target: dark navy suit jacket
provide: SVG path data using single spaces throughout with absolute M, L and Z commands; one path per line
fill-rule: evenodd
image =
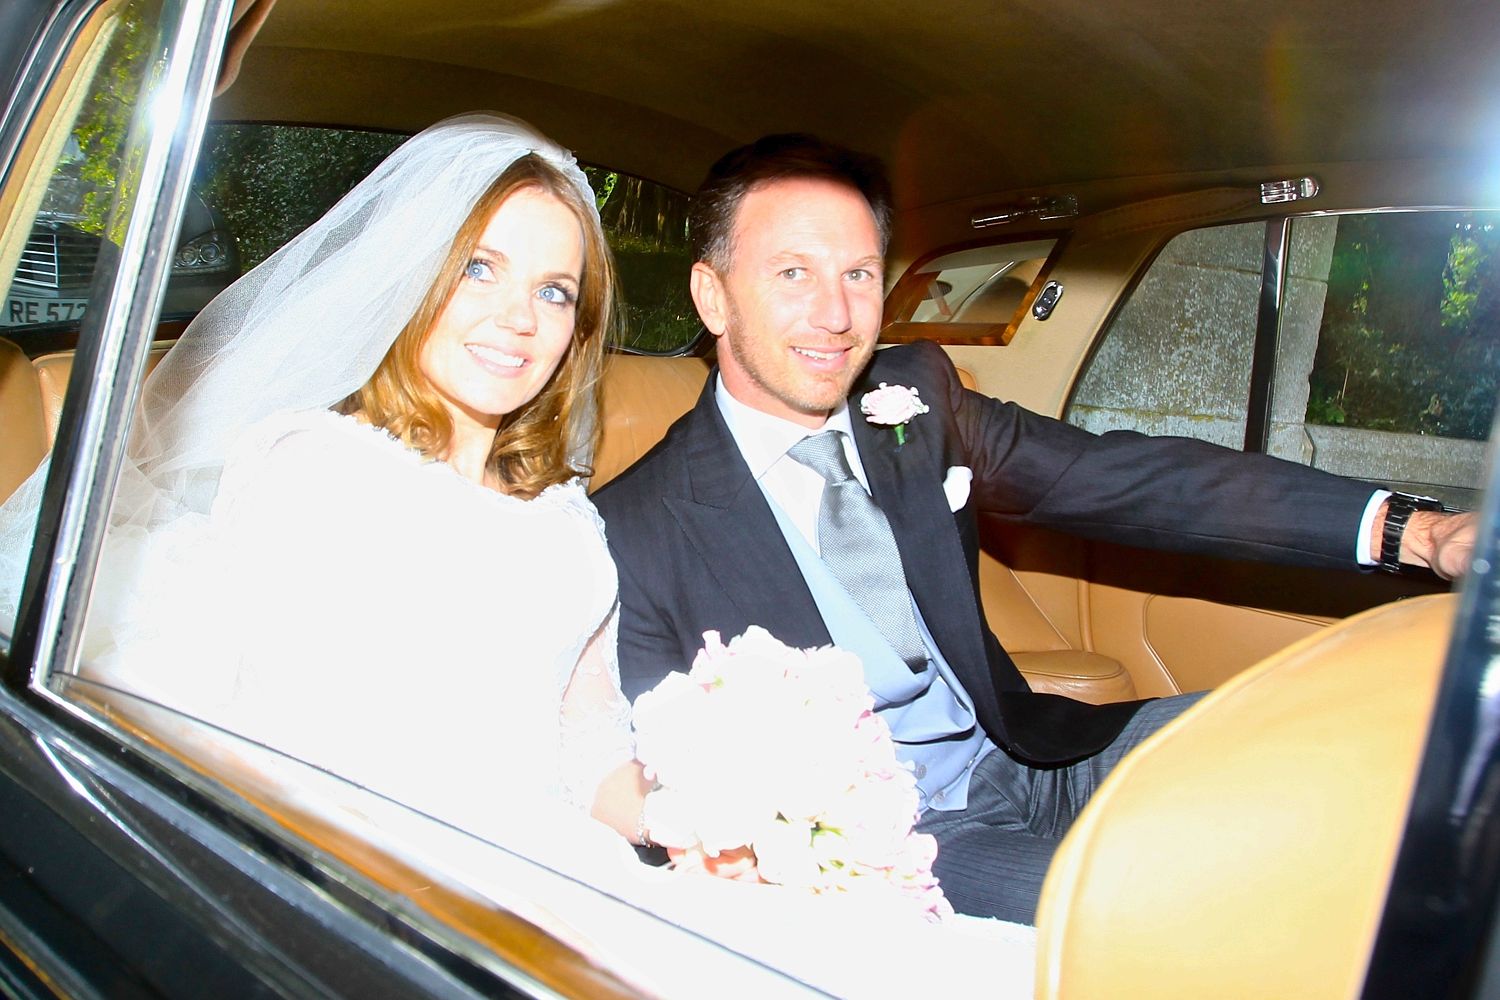
M 1248 455 L 1187 439 L 1150 437 L 1122 430 L 1100 436 L 964 389 L 945 353 L 934 344 L 921 343 L 879 351 L 850 394 L 857 445 L 875 499 L 891 522 L 908 584 L 935 641 L 974 700 L 980 722 L 993 740 L 1021 759 L 1043 765 L 1082 759 L 1115 737 L 1139 703 L 1093 706 L 1052 695 L 1033 694 L 985 621 L 979 596 L 977 514 L 984 511 L 1089 537 L 1144 547 L 1311 566 L 1354 566 L 1353 544 L 1372 487 L 1264 456 Z M 632 699 L 672 670 L 687 670 L 706 630 L 718 630 L 726 640 L 756 623 L 794 647 L 826 645 L 831 639 L 782 533 L 718 411 L 712 374 L 695 408 L 674 424 L 658 446 L 595 495 L 619 571 L 621 592 L 620 662 L 624 689 Z M 891 429 L 868 424 L 858 412 L 858 398 L 881 382 L 916 387 L 931 410 L 911 420 L 902 446 Z M 951 512 L 941 483 L 952 466 L 968 466 L 974 475 L 967 505 Z

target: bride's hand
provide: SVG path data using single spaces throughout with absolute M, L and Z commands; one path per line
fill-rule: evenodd
M 720 852 L 717 856 L 708 856 L 701 847 L 689 848 L 668 848 L 667 852 L 675 870 L 685 872 L 698 872 L 720 878 L 740 881 L 761 882 L 753 849 L 748 846 Z

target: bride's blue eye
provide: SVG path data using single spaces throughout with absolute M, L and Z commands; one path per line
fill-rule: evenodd
M 558 285 L 546 285 L 538 290 L 538 296 L 547 302 L 557 305 L 567 305 L 573 303 L 573 296 L 568 290 Z
M 469 261 L 464 270 L 464 277 L 475 280 L 488 280 L 492 275 L 492 268 L 488 262 L 476 258 Z

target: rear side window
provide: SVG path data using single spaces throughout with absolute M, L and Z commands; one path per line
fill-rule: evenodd
M 1271 454 L 1336 473 L 1470 505 L 1477 495 L 1500 375 L 1500 213 L 1430 211 L 1295 218 L 1291 220 L 1276 333 L 1276 363 L 1270 381 L 1270 418 L 1263 441 L 1250 444 Z M 1188 231 L 1168 242 L 1113 320 L 1074 391 L 1066 419 L 1095 432 L 1122 429 L 1193 437 L 1236 448 L 1244 448 L 1268 227 L 1282 224 L 1275 220 Z
M 688 279 L 692 261 L 687 236 L 687 222 L 690 198 L 685 194 L 642 179 L 596 167 L 584 167 L 595 192 L 607 238 L 614 253 L 618 270 L 623 332 L 619 347 L 635 353 L 679 354 L 692 346 L 703 330 L 690 297 Z
M 66 114 L 50 124 L 57 134 L 43 193 L 25 232 L 6 233 L 7 252 L 13 250 L 12 238 L 23 241 L 13 266 L 7 266 L 4 303 L 0 308 L 0 335 L 32 356 L 75 346 L 78 323 L 87 311 L 94 277 L 102 256 L 116 253 L 124 232 L 119 208 L 134 196 L 130 179 L 136 166 L 125 161 L 132 137 L 143 128 L 139 115 L 139 95 L 154 85 L 152 76 L 158 3 L 137 2 L 116 6 L 96 32 L 92 26 L 83 33 L 92 48 L 65 102 Z M 188 201 L 166 292 L 165 313 L 190 315 L 238 275 L 232 244 L 221 218 L 196 194 Z
M 249 271 L 314 222 L 406 139 L 405 135 L 384 132 L 255 124 L 213 123 L 207 128 L 195 179 L 195 189 L 222 216 L 231 235 L 239 270 Z
M 208 126 L 176 251 L 162 314 L 164 320 L 187 321 L 240 275 L 260 263 L 322 215 L 407 138 L 400 133 L 248 123 L 215 123 Z M 78 322 L 85 313 L 112 189 L 111 147 L 98 137 L 108 104 L 92 100 L 66 144 L 18 266 L 0 318 L 0 332 L 34 354 L 73 346 Z M 657 184 L 601 168 L 586 167 L 619 269 L 623 349 L 651 353 L 679 353 L 692 345 L 702 330 L 688 292 L 687 196 Z
M 900 342 L 917 339 L 928 339 L 951 344 L 1000 344 L 1008 342 L 1042 276 L 1057 241 L 1050 238 L 974 247 L 943 254 L 921 263 L 901 277 L 888 299 L 887 324 L 881 335 L 882 342 Z
M 311 224 L 407 138 L 402 134 L 263 124 L 217 124 L 209 126 L 198 173 L 198 189 L 225 221 L 233 237 L 239 270 L 251 269 Z M 619 270 L 626 349 L 673 354 L 692 344 L 699 332 L 698 320 L 687 291 L 690 262 L 686 236 L 688 197 L 651 182 L 595 167 L 585 166 Z

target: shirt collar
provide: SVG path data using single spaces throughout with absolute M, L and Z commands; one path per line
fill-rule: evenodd
M 732 436 L 735 440 L 753 476 L 757 481 L 794 446 L 806 437 L 829 430 L 839 431 L 852 440 L 852 424 L 847 401 L 842 401 L 820 428 L 809 428 L 785 419 L 762 412 L 736 399 L 726 388 L 719 377 L 715 391 L 716 401 Z

